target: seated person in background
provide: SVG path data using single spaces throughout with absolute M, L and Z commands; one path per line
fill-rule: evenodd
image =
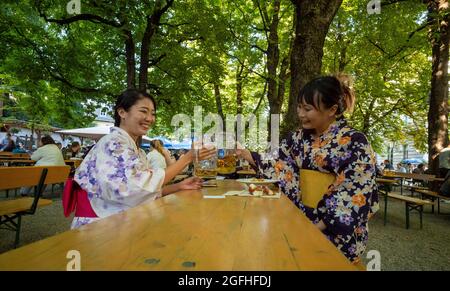
M 424 164 L 423 165 L 422 163 L 418 165 L 417 168 L 412 171 L 412 173 L 417 174 L 424 174 L 425 171 Z
M 75 172 L 74 180 L 87 194 L 89 204 L 96 216 L 92 217 L 82 216 L 75 216 L 71 228 L 75 228 L 126 210 L 146 202 L 151 201 L 180 190 L 201 189 L 202 179 L 193 177 L 176 184 L 163 186 L 169 182 L 194 160 L 194 151 L 192 150 L 178 161 L 168 166 L 165 170 L 160 168 L 151 168 L 144 151 L 139 147 L 139 141 L 148 131 L 156 121 L 156 103 L 153 97 L 144 91 L 129 89 L 117 97 L 114 112 L 115 126 L 111 128 L 110 133 L 99 140 L 87 155 Z M 214 149 L 207 149 L 203 148 L 198 150 L 200 159 L 206 159 L 216 154 Z
M 79 155 L 81 152 L 81 147 L 79 143 L 80 142 L 75 141 L 71 144 L 69 153 L 71 158 L 79 157 Z
M 406 169 L 407 173 L 412 173 L 414 168 L 412 164 L 411 163 L 407 163 L 406 165 Z
M 36 166 L 42 166 L 46 165 L 53 166 L 64 166 L 65 164 L 62 154 L 60 150 L 55 143 L 52 137 L 46 135 L 41 138 L 39 143 L 39 147 L 31 156 L 32 160 L 36 161 Z
M 390 161 L 386 159 L 383 163 L 384 163 L 384 170 L 389 170 L 387 171 L 391 170 L 394 170 L 394 168 L 390 162 Z
M 444 178 L 450 170 L 450 145 L 440 151 L 439 158 L 439 177 Z
M 15 153 L 27 153 L 27 152 L 24 147 L 22 143 L 20 142 L 19 142 L 16 147 L 12 152 Z
M 414 174 L 425 174 L 425 168 L 424 164 L 420 163 L 412 172 Z M 426 185 L 427 187 L 428 182 L 426 181 L 420 180 L 416 180 L 414 179 L 412 180 L 414 184 L 418 184 L 425 187 Z
M 9 133 L 7 133 L 6 138 L 5 138 L 3 147 L 0 150 L 0 152 L 12 152 L 15 148 L 15 143 L 13 139 L 11 134 Z
M 48 135 L 44 135 L 39 142 L 39 147 L 31 156 L 31 160 L 36 161 L 35 166 L 66 166 L 63 158 L 62 153 L 55 143 L 52 137 Z M 22 196 L 26 196 L 30 191 L 32 187 L 22 187 L 21 192 Z
M 407 173 L 407 171 L 405 167 L 400 163 L 398 163 L 397 166 L 396 171 L 402 173 Z
M 155 168 L 165 169 L 169 166 L 175 163 L 176 160 L 172 158 L 170 152 L 166 149 L 165 149 L 161 140 L 153 140 L 149 143 L 151 143 L 152 148 L 148 154 L 147 153 L 147 158 L 149 162 L 150 166 L 150 168 L 157 169 Z

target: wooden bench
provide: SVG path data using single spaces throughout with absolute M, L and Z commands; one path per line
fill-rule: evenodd
M 405 196 L 397 194 L 389 193 L 388 192 L 388 197 L 399 200 L 405 202 L 406 225 L 406 228 L 409 229 L 409 217 L 410 211 L 415 210 L 419 212 L 420 216 L 420 229 L 422 229 L 423 225 L 422 220 L 423 206 L 426 205 L 434 205 L 434 203 L 427 200 L 424 200 L 412 197 Z
M 420 216 L 420 226 L 421 230 L 423 225 L 422 221 L 423 205 L 435 205 L 431 201 L 395 194 L 389 193 L 388 188 L 384 187 L 379 187 L 379 192 L 385 196 L 384 210 L 384 226 L 387 222 L 387 213 L 388 197 L 399 200 L 405 202 L 406 227 L 408 230 L 409 226 L 409 215 L 411 210 L 415 210 L 419 212 Z M 396 180 L 385 179 L 381 178 L 377 178 L 376 181 L 380 186 L 384 186 L 396 184 Z
M 428 190 L 428 188 L 426 187 L 414 185 L 406 185 L 405 188 L 410 190 L 411 194 L 411 197 L 414 197 L 414 193 L 418 190 Z M 434 208 L 433 211 L 434 213 Z
M 35 167 L 14 167 L 0 168 L 0 190 L 5 190 L 23 187 L 35 187 L 34 198 L 21 198 L 12 200 L 0 201 L 0 226 L 3 225 L 8 229 L 16 232 L 14 247 L 15 249 L 19 244 L 20 240 L 21 218 L 25 215 L 33 215 L 36 211 L 37 207 L 41 207 L 49 205 L 53 202 L 48 199 L 40 199 L 46 184 L 59 183 L 66 181 L 70 170 L 69 166 L 39 166 Z
M 450 197 L 443 196 L 441 195 L 437 192 L 426 189 L 418 189 L 413 191 L 417 192 L 417 193 L 421 194 L 422 200 L 424 195 L 429 198 L 430 198 L 433 203 L 432 211 L 434 214 L 434 201 L 437 200 L 438 204 L 438 214 L 440 214 L 440 200 L 443 199 L 450 200 Z

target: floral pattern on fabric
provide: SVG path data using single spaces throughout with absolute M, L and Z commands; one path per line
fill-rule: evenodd
M 329 126 L 327 131 L 317 138 L 305 130 L 299 130 L 290 134 L 280 145 L 278 158 L 276 160 L 262 159 L 261 154 L 251 153 L 257 165 L 258 171 L 268 178 L 280 180 L 280 186 L 282 190 L 308 217 L 315 224 L 322 220 L 326 226 L 324 233 L 346 257 L 353 261 L 357 261 L 364 252 L 367 243 L 368 233 L 368 220 L 379 209 L 376 182 L 376 161 L 374 153 L 364 134 L 357 131 L 348 126 L 345 119 L 341 118 Z M 299 189 L 299 172 L 302 168 L 321 172 L 334 174 L 336 178 L 318 204 L 317 208 L 310 208 L 301 203 L 301 189 Z
M 99 218 L 103 218 L 116 213 L 126 210 L 139 204 L 147 200 L 153 200 L 161 197 L 161 190 L 165 175 L 165 171 L 161 169 L 150 169 L 145 153 L 137 147 L 133 139 L 123 130 L 117 127 L 112 127 L 110 134 L 102 138 L 92 149 L 77 169 L 74 178 L 81 188 L 88 193 L 88 198 L 93 209 Z M 75 218 L 72 227 L 77 227 L 95 220 L 91 218 Z

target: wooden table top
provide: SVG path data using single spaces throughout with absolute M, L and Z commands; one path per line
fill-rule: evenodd
M 376 178 L 376 182 L 378 183 L 393 184 L 398 182 L 398 181 L 391 179 L 380 178 Z
M 36 163 L 36 161 L 28 159 L 17 159 L 19 160 L 13 159 L 9 159 L 11 160 L 0 160 L 0 165 L 5 164 L 9 166 L 9 165 L 16 164 L 24 164 L 31 165 Z
M 442 178 L 438 178 L 437 179 L 435 175 L 424 174 L 408 173 L 407 173 L 388 171 L 383 174 L 383 177 L 390 178 L 402 178 L 418 180 L 425 181 L 443 181 L 443 179 Z
M 184 191 L 150 202 L 79 228 L 48 238 L 0 255 L 0 270 L 65 270 L 70 259 L 65 258 L 69 250 L 79 250 L 81 257 L 81 270 L 327 270 L 358 270 L 342 254 L 284 195 L 279 199 L 268 199 L 256 197 L 228 197 L 220 199 L 203 198 L 203 195 L 211 196 L 220 195 L 227 191 L 243 189 L 242 185 L 234 180 L 218 181 L 218 187 Z
M 11 165 L 18 164 L 24 164 L 31 165 L 36 163 L 36 161 L 29 159 L 10 159 L 6 160 L 0 159 L 0 166 L 3 164 Z M 75 169 L 76 168 L 81 164 L 82 160 L 64 160 L 65 163 L 70 165 L 74 165 Z

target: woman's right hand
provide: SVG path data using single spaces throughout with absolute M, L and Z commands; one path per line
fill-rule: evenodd
M 249 162 L 253 162 L 253 159 L 249 150 L 245 149 L 236 149 L 236 156 L 241 159 L 243 159 Z
M 214 147 L 204 147 L 204 146 L 198 149 L 193 148 L 187 152 L 184 156 L 188 157 L 190 162 L 193 162 L 195 159 L 195 155 L 196 155 L 195 151 L 198 151 L 198 160 L 202 160 L 209 159 L 217 155 L 217 149 Z
M 217 155 L 217 149 L 214 147 L 207 147 L 203 146 L 202 148 L 198 149 L 198 153 L 197 153 L 199 161 L 200 160 L 204 160 L 209 159 Z M 194 149 L 190 151 L 195 151 L 195 149 Z
M 239 159 L 243 159 L 247 161 L 252 165 L 255 165 L 255 163 L 252 156 L 250 151 L 246 149 L 238 142 L 237 144 L 236 151 L 236 155 Z

